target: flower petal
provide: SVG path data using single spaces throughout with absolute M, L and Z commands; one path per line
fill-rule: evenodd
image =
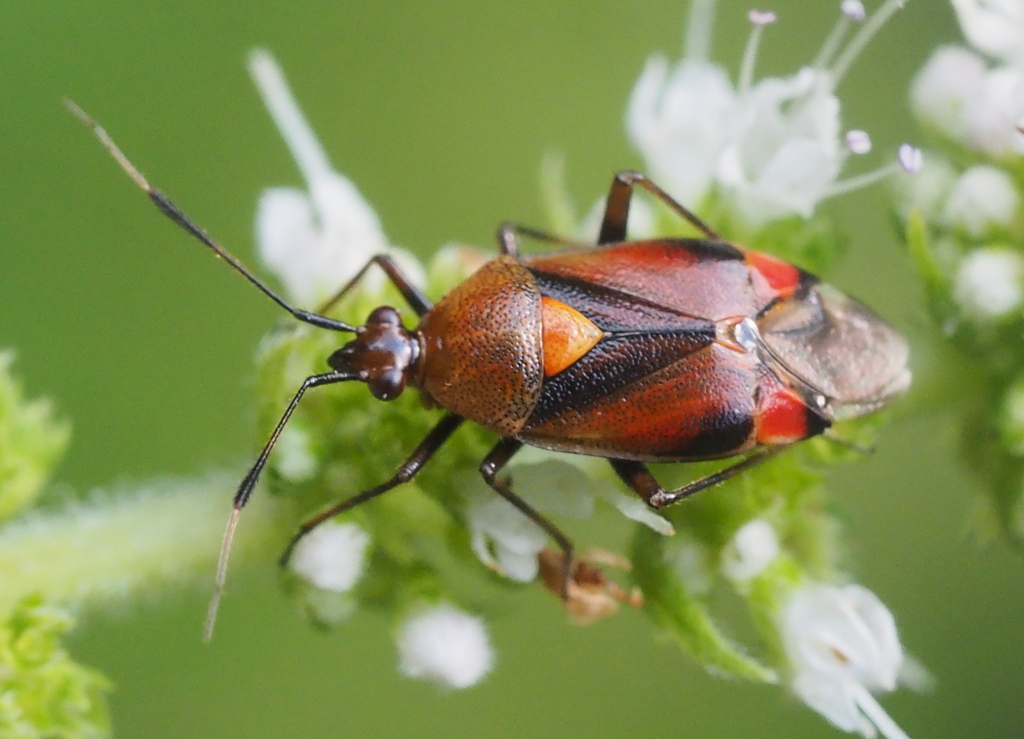
M 371 539 L 358 525 L 350 523 L 337 523 L 328 521 L 315 528 L 298 542 L 288 562 L 289 567 L 297 574 L 318 588 L 335 592 L 346 592 L 352 589 L 360 579 L 364 568 L 365 554 Z
M 1016 0 L 951 0 L 965 36 L 974 47 L 986 53 L 1009 63 L 1020 65 L 1024 64 L 1024 6 Z
M 718 155 L 728 139 L 737 104 L 736 94 L 724 70 L 707 62 L 691 59 L 682 60 L 670 72 L 668 60 L 663 55 L 653 55 L 634 87 L 627 109 L 626 126 L 630 140 L 646 160 L 648 174 L 682 203 L 695 203 L 706 193 L 711 184 Z

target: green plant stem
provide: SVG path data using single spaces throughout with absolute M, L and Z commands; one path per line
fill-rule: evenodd
M 164 591 L 168 585 L 187 585 L 213 579 L 221 539 L 231 507 L 231 493 L 239 478 L 234 474 L 220 473 L 192 479 L 157 482 L 71 504 L 61 509 L 27 516 L 0 528 L 0 614 L 7 615 L 25 596 L 40 595 L 44 602 L 75 608 L 92 608 L 122 603 L 148 591 Z M 257 496 L 243 514 L 231 561 L 236 566 L 248 560 L 272 557 L 287 536 L 282 521 L 290 519 L 276 514 L 281 505 L 267 496 Z

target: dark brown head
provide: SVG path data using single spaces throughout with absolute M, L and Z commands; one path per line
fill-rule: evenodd
M 365 325 L 357 329 L 355 338 L 328 358 L 327 364 L 335 370 L 352 373 L 366 383 L 374 397 L 381 400 L 392 400 L 400 395 L 413 375 L 415 365 L 420 355 L 420 344 L 416 334 L 409 331 L 402 325 L 399 312 L 392 307 L 382 306 L 374 310 L 369 316 Z

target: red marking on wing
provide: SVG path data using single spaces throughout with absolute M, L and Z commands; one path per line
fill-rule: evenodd
M 784 299 L 790 298 L 799 286 L 801 278 L 800 270 L 793 265 L 769 255 L 755 251 L 745 250 L 744 254 L 746 263 L 750 269 L 751 279 L 759 305 L 765 305 L 776 297 Z
M 792 389 L 781 385 L 762 380 L 760 404 L 756 415 L 757 440 L 760 444 L 771 445 L 787 444 L 802 440 L 808 436 L 807 407 L 803 399 Z

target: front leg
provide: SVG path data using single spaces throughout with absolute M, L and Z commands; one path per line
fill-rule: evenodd
M 384 254 L 380 254 L 371 258 L 348 283 L 341 288 L 337 293 L 319 308 L 318 314 L 325 314 L 339 302 L 354 286 L 358 284 L 372 265 L 377 264 L 385 273 L 389 280 L 399 291 L 416 314 L 421 317 L 431 309 L 431 303 L 421 291 L 411 282 L 391 256 Z
M 517 259 L 519 255 L 519 237 L 524 236 L 540 241 L 568 248 L 585 248 L 585 245 L 566 238 L 528 227 L 513 223 L 503 223 L 498 231 L 497 237 L 502 253 Z

